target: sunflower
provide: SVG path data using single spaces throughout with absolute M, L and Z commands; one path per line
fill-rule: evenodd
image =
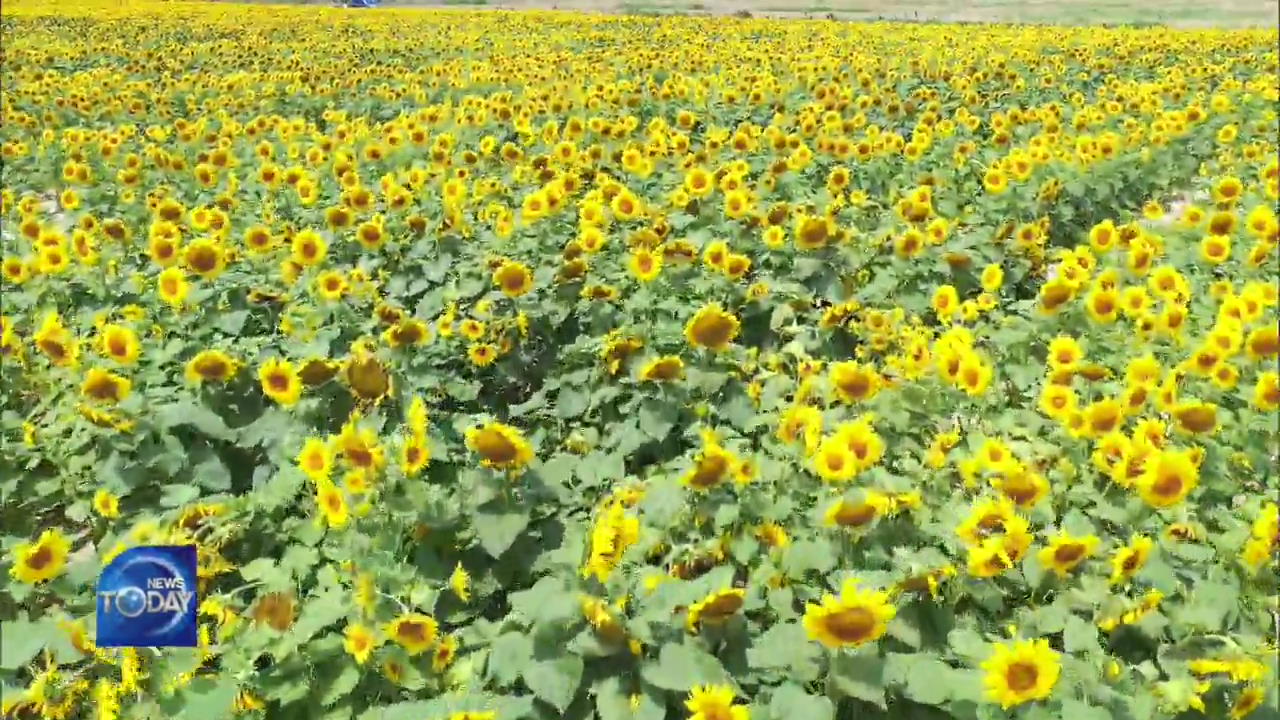
M 170 267 L 160 273 L 157 278 L 156 291 L 161 300 L 172 307 L 180 307 L 184 302 L 189 292 L 189 284 L 182 269 L 177 267 Z
M 301 364 L 298 369 L 299 379 L 308 387 L 316 387 L 327 382 L 335 376 L 340 367 L 338 363 L 324 358 L 310 358 Z
M 1007 466 L 1000 469 L 997 475 L 991 479 L 991 485 L 1003 495 L 1011 500 L 1019 507 L 1025 509 L 1033 507 L 1048 494 L 1050 487 L 1044 475 L 1015 461 Z
M 1110 581 L 1112 585 L 1122 584 L 1132 578 L 1146 563 L 1154 546 L 1153 542 L 1150 538 L 1140 535 L 1135 535 L 1131 539 L 1129 544 L 1118 549 L 1111 560 L 1112 570 Z
M 220 244 L 214 241 L 206 239 L 201 239 L 193 242 L 184 249 L 183 256 L 184 265 L 192 272 L 207 280 L 213 280 L 225 270 L 227 262 L 226 254 Z
M 513 298 L 521 296 L 529 292 L 533 286 L 533 277 L 528 267 L 521 263 L 509 260 L 505 260 L 493 273 L 493 281 L 501 290 L 506 295 Z
M 1059 654 L 1051 649 L 1047 640 L 1019 640 L 1013 643 L 1002 643 L 995 646 L 993 655 L 982 663 L 987 697 L 999 704 L 1005 709 L 1031 701 L 1042 700 L 1049 697 L 1058 680 L 1060 672 Z
M 300 398 L 302 385 L 296 370 L 291 362 L 273 357 L 264 362 L 259 369 L 258 375 L 263 392 L 269 397 L 278 403 L 286 407 L 294 405 Z
M 316 490 L 315 495 L 318 508 L 325 523 L 331 528 L 340 529 L 346 526 L 350 517 L 347 501 L 342 491 L 327 478 L 316 480 Z
M 806 606 L 803 624 L 809 638 L 833 649 L 857 647 L 876 640 L 884 634 L 888 624 L 896 615 L 896 609 L 891 603 L 888 592 L 859 589 L 857 579 L 851 578 L 845 581 L 838 598 L 831 594 L 825 594 L 819 603 L 811 603 Z
M 119 506 L 119 497 L 105 489 L 100 489 L 95 492 L 92 504 L 95 512 L 99 515 L 105 518 L 113 518 L 118 517 L 120 513 Z
M 79 356 L 79 343 L 64 325 L 60 316 L 57 312 L 51 312 L 45 315 L 41 325 L 34 335 L 33 339 L 38 349 L 56 366 L 72 367 L 77 364 Z
M 1280 408 L 1280 373 L 1273 371 L 1260 373 L 1252 396 L 1252 405 L 1265 412 L 1271 412 Z
M 228 382 L 237 372 L 240 364 L 221 350 L 211 349 L 202 351 L 195 356 L 186 366 L 185 373 L 187 380 L 194 383 L 211 382 Z
M 466 446 L 480 456 L 484 466 L 504 470 L 517 471 L 530 463 L 534 458 L 532 448 L 519 430 L 511 426 L 496 422 L 490 422 L 480 426 L 468 429 L 466 433 Z
M 799 250 L 815 250 L 826 246 L 831 239 L 837 234 L 834 222 L 828 217 L 802 214 L 797 217 L 794 228 L 795 244 Z
M 390 622 L 385 629 L 384 634 L 405 649 L 411 657 L 420 654 L 435 644 L 438 636 L 438 623 L 433 617 L 422 614 L 411 613 L 404 614 Z
M 17 545 L 12 552 L 12 566 L 9 573 L 15 580 L 29 584 L 44 582 L 60 575 L 65 567 L 69 549 L 69 540 L 57 529 L 49 529 L 44 531 L 35 543 L 24 542 Z
M 853 422 L 847 422 L 837 427 L 831 440 L 843 444 L 853 456 L 857 473 L 866 470 L 879 462 L 884 455 L 886 447 L 884 441 L 872 426 L 870 421 L 865 417 Z
M 680 379 L 683 375 L 684 364 L 680 356 L 668 355 L 655 358 L 646 363 L 641 369 L 638 376 L 641 381 L 671 381 Z
M 1075 537 L 1065 532 L 1059 534 L 1050 541 L 1049 545 L 1039 551 L 1038 558 L 1042 566 L 1052 570 L 1060 577 L 1066 577 L 1078 565 L 1086 559 L 1094 554 L 1100 541 L 1097 537 L 1092 535 L 1081 537 Z
M 832 364 L 829 369 L 830 375 L 830 381 L 841 401 L 848 403 L 854 403 L 873 398 L 880 389 L 881 378 L 878 372 L 871 366 L 851 361 Z
M 120 402 L 128 396 L 131 390 L 131 382 L 126 378 L 98 368 L 92 368 L 87 373 L 81 387 L 81 393 L 84 398 L 92 401 L 115 404 Z
M 477 320 L 468 318 L 459 324 L 459 332 L 466 338 L 473 341 L 478 340 L 484 335 L 486 328 L 485 324 Z
M 1062 371 L 1074 371 L 1084 357 L 1084 353 L 1077 340 L 1071 336 L 1061 335 L 1052 340 L 1048 347 L 1048 363 L 1052 369 Z
M 169 235 L 166 230 L 152 235 L 149 240 L 148 253 L 152 261 L 157 265 L 163 268 L 172 267 L 179 259 L 179 242 L 177 237 Z
M 345 627 L 343 646 L 345 651 L 360 665 L 365 664 L 378 643 L 378 639 L 373 630 L 360 623 L 350 623 Z
M 1028 521 L 1019 516 L 1012 516 L 1003 521 L 1000 527 L 1001 533 L 987 537 L 976 546 L 970 548 L 967 569 L 970 575 L 981 578 L 994 577 L 1019 564 L 1032 544 Z
M 329 270 L 319 274 L 314 281 L 315 292 L 323 299 L 330 302 L 340 300 L 347 291 L 348 287 L 346 276 L 342 272 L 334 270 Z
M 1196 401 L 1183 401 L 1174 406 L 1171 411 L 1179 431 L 1191 434 L 1211 434 L 1218 427 L 1217 406 L 1211 403 Z
M 406 477 L 414 477 L 427 465 L 430 459 L 430 452 L 424 437 L 416 434 L 411 434 L 402 442 L 400 462 L 401 468 Z
M 958 370 L 957 381 L 958 386 L 971 396 L 977 396 L 983 394 L 990 385 L 993 375 L 993 369 L 976 354 L 971 352 L 966 352 L 961 359 Z
M 694 603 L 689 607 L 686 623 L 687 630 L 696 633 L 699 627 L 705 624 L 715 625 L 723 623 L 740 610 L 744 603 L 745 589 L 725 589 L 710 594 L 701 600 Z
M 704 265 L 717 271 L 723 272 L 725 266 L 725 262 L 730 253 L 729 247 L 726 241 L 722 240 L 716 240 L 707 244 L 702 253 L 702 258 Z
M 469 602 L 471 596 L 470 591 L 471 577 L 459 561 L 455 567 L 448 580 L 448 585 L 458 599 L 464 603 Z
M 303 267 L 312 267 L 323 262 L 327 254 L 328 244 L 315 230 L 306 229 L 295 234 L 291 242 L 291 258 L 294 262 Z
M 993 534 L 1003 532 L 1008 522 L 1016 516 L 1016 508 L 1010 500 L 1002 497 L 997 499 L 989 498 L 980 501 L 973 506 L 966 517 L 956 528 L 956 533 L 965 544 L 971 547 L 977 546 Z
M 313 437 L 307 439 L 296 458 L 297 465 L 308 477 L 317 482 L 328 479 L 332 468 L 333 458 L 327 443 L 321 438 Z
M 337 437 L 332 439 L 346 464 L 353 468 L 368 471 L 380 470 L 386 463 L 384 453 L 373 430 L 366 428 L 360 428 L 361 416 L 358 412 L 353 412 Z
M 691 713 L 689 720 L 749 720 L 750 715 L 747 707 L 733 704 L 735 693 L 731 686 L 700 685 L 692 687 L 689 698 L 685 702 L 686 709 Z
M 684 328 L 685 338 L 691 346 L 702 347 L 715 351 L 722 351 L 728 348 L 738 334 L 740 327 L 739 319 L 726 311 L 717 303 L 702 306 L 689 321 Z
M 1240 691 L 1232 705 L 1230 712 L 1230 720 L 1241 720 L 1255 711 L 1263 702 L 1265 695 L 1265 686 L 1260 684 L 1250 684 Z
M 343 379 L 359 401 L 376 404 L 389 395 L 393 388 L 392 378 L 387 370 L 370 350 L 365 342 L 358 342 L 352 345 L 350 354 L 342 368 Z
M 31 274 L 31 269 L 28 262 L 21 258 L 13 257 L 4 257 L 2 265 L 2 270 L 0 272 L 7 280 L 15 285 L 21 285 L 29 279 Z
M 468 356 L 473 365 L 480 367 L 486 367 L 492 364 L 498 357 L 498 348 L 491 343 L 474 343 L 468 349 Z
M 824 513 L 824 524 L 853 530 L 859 532 L 869 529 L 876 520 L 890 513 L 894 507 L 890 497 L 876 490 L 864 490 L 858 500 L 842 498 L 829 506 Z
M 1199 484 L 1199 470 L 1190 451 L 1172 450 L 1159 451 L 1152 459 L 1147 461 L 1145 471 L 1137 480 L 1136 484 L 1139 495 L 1150 505 L 1159 508 L 1169 507 L 1182 501 Z
M 405 318 L 395 323 L 384 332 L 383 336 L 387 343 L 393 347 L 398 348 L 422 345 L 429 341 L 430 337 L 428 327 L 424 322 L 415 318 Z
M 432 670 L 437 673 L 444 672 L 453 662 L 457 654 L 459 643 L 456 637 L 451 635 L 442 638 L 435 648 L 432 653 Z
M 681 483 L 699 492 L 706 492 L 717 486 L 735 472 L 739 461 L 736 455 L 722 447 L 711 434 L 704 434 L 703 445 L 689 470 L 681 477 Z
M 1009 188 L 1009 178 L 1003 171 L 997 168 L 990 168 L 984 173 L 982 181 L 985 190 L 990 194 L 1002 194 Z
M 825 481 L 835 483 L 844 483 L 852 479 L 859 471 L 858 462 L 846 443 L 837 438 L 832 437 L 825 440 L 819 445 L 812 461 L 816 472 Z
M 652 281 L 660 274 L 662 267 L 662 254 L 646 248 L 640 248 L 631 253 L 628 263 L 629 270 L 639 281 L 647 283 Z
M 140 344 L 136 334 L 129 327 L 113 324 L 109 324 L 102 327 L 99 331 L 99 345 L 101 354 L 105 357 L 109 358 L 122 365 L 131 365 L 135 364 L 140 354 Z

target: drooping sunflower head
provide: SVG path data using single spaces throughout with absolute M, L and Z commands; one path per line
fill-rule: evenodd
M 695 632 L 700 625 L 707 624 L 722 624 L 743 607 L 745 595 L 745 589 L 725 589 L 710 594 L 703 599 L 690 606 L 687 617 L 686 625 L 689 630 Z
M 737 336 L 740 328 L 740 323 L 737 317 L 727 312 L 717 302 L 703 306 L 685 325 L 685 337 L 690 346 L 706 348 L 715 351 L 724 351 Z
M 388 369 L 384 366 L 374 353 L 369 350 L 366 343 L 358 342 L 352 346 L 350 354 L 344 363 L 342 371 L 343 378 L 352 393 L 359 402 L 376 404 L 389 395 L 393 388 L 393 381 Z
M 519 470 L 533 460 L 532 447 L 519 430 L 511 426 L 496 422 L 490 422 L 483 425 L 469 429 L 466 434 L 466 445 L 479 456 L 484 466 L 513 471 Z

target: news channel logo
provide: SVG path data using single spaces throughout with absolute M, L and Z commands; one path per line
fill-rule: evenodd
M 97 645 L 101 647 L 195 647 L 197 643 L 197 548 L 193 545 L 179 546 L 141 546 L 128 549 L 111 561 L 100 576 L 97 589 Z

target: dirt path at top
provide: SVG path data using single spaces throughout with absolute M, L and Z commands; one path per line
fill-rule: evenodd
M 926 21 L 949 22 L 1096 24 L 1141 23 L 1193 28 L 1214 27 L 1273 27 L 1280 16 L 1280 0 L 1169 0 L 1154 5 L 1136 0 L 979 0 L 963 3 L 952 0 L 921 0 L 911 3 L 896 3 L 891 0 L 503 0 L 491 3 L 481 0 L 460 0 L 454 3 L 442 3 L 437 0 L 384 0 L 384 7 L 406 7 L 455 10 L 552 10 L 617 14 L 677 14 L 701 16 L 742 16 L 798 19 Z

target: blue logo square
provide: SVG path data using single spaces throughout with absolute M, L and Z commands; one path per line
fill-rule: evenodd
M 141 546 L 128 549 L 112 560 L 100 575 L 97 591 L 97 645 L 101 647 L 195 647 L 197 643 L 197 548 L 193 545 L 178 546 Z

